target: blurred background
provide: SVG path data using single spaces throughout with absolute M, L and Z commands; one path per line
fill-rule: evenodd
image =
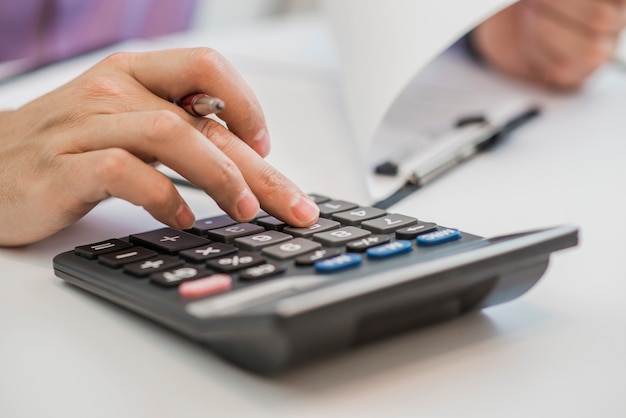
M 242 1 L 222 0 L 198 0 L 198 10 L 194 18 L 193 28 L 197 30 L 201 30 L 205 28 L 218 29 L 230 26 L 244 24 L 252 20 L 268 17 L 284 15 L 294 13 L 304 13 L 313 11 L 319 7 L 317 0 L 246 0 Z

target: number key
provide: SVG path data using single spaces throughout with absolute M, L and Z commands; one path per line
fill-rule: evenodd
M 375 219 L 363 222 L 361 226 L 366 229 L 378 234 L 386 234 L 391 233 L 400 228 L 415 224 L 419 221 L 415 218 L 399 214 L 388 214 L 388 215 Z

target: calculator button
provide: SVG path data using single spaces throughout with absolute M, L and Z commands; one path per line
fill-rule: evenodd
M 297 237 L 310 238 L 316 233 L 322 232 L 339 228 L 341 225 L 339 222 L 330 220 L 329 219 L 319 218 L 314 224 L 308 227 L 301 228 L 291 227 L 285 227 L 282 231 Z
M 372 247 L 387 243 L 391 240 L 388 235 L 376 234 L 354 241 L 348 242 L 346 245 L 346 250 L 354 252 L 363 252 Z
M 148 275 L 151 273 L 168 269 L 181 265 L 183 262 L 180 258 L 166 255 L 133 263 L 127 264 L 124 267 L 124 271 L 138 277 L 143 277 Z
M 315 194 L 308 194 L 309 197 L 317 204 L 318 204 L 331 200 L 329 197 L 323 195 Z
M 412 217 L 398 214 L 387 214 L 387 215 L 376 219 L 365 221 L 361 224 L 362 227 L 375 233 L 384 234 L 392 233 L 398 229 L 417 223 L 417 219 Z
M 325 218 L 329 218 L 335 213 L 341 212 L 356 208 L 359 206 L 353 203 L 340 200 L 331 200 L 318 204 L 320 212 L 320 216 Z
M 336 221 L 332 221 L 329 219 L 319 218 L 313 225 L 302 228 L 297 228 L 290 226 L 284 228 L 283 231 L 295 237 L 311 238 L 315 234 L 319 232 L 330 231 L 330 230 L 339 228 L 342 225 Z
M 200 246 L 209 243 L 208 240 L 190 233 L 170 228 L 164 228 L 157 230 L 129 236 L 131 242 L 153 248 L 159 251 L 171 254 L 175 254 L 182 250 Z
M 278 231 L 266 231 L 262 233 L 235 239 L 234 244 L 244 249 L 252 251 L 261 249 L 265 247 L 293 239 L 292 236 Z
M 264 263 L 265 259 L 259 255 L 245 252 L 241 252 L 241 253 L 212 260 L 207 261 L 208 266 L 220 272 L 232 272 L 250 267 Z
M 437 224 L 429 222 L 418 222 L 418 224 L 399 229 L 396 232 L 396 238 L 404 240 L 411 240 L 415 238 L 419 235 L 426 233 L 431 232 L 437 229 Z
M 153 282 L 163 286 L 172 287 L 178 285 L 183 282 L 208 276 L 212 273 L 209 270 L 203 269 L 196 266 L 188 265 L 182 265 L 182 266 L 157 273 L 152 273 L 149 279 Z
M 212 240 L 232 244 L 236 238 L 244 236 L 256 234 L 264 232 L 264 228 L 260 226 L 250 223 L 241 223 L 230 226 L 213 230 L 207 231 L 207 237 Z
M 335 247 L 343 245 L 348 242 L 360 239 L 371 235 L 370 232 L 362 229 L 350 226 L 326 232 L 319 233 L 314 235 L 313 239 L 321 243 L 326 246 Z
M 98 257 L 99 262 L 110 267 L 117 268 L 129 263 L 147 259 L 158 255 L 157 252 L 138 246 L 134 246 L 126 250 L 114 253 L 105 254 Z
M 206 235 L 206 232 L 213 229 L 221 228 L 232 225 L 238 223 L 228 215 L 221 215 L 219 216 L 213 217 L 197 220 L 194 225 L 190 230 L 193 234 L 200 235 Z
M 362 257 L 360 254 L 352 253 L 347 253 L 332 258 L 316 262 L 315 265 L 315 270 L 319 273 L 331 273 L 343 270 L 348 268 L 360 266 L 362 262 Z
M 263 254 L 279 259 L 283 260 L 299 256 L 317 249 L 321 247 L 321 244 L 304 238 L 295 238 L 295 239 L 263 249 Z
M 202 262 L 207 260 L 232 254 L 238 251 L 236 247 L 222 243 L 215 242 L 201 247 L 185 250 L 180 252 L 179 255 L 188 260 L 194 262 Z
M 255 220 L 266 217 L 270 216 L 267 212 L 261 209 L 260 209 L 256 216 L 255 215 Z
M 269 230 L 274 230 L 281 231 L 287 224 L 275 217 L 271 216 L 268 216 L 257 219 L 257 224 Z
M 79 246 L 74 249 L 75 254 L 85 258 L 92 259 L 96 259 L 99 255 L 121 250 L 131 247 L 133 245 L 131 243 L 117 239 L 112 239 L 88 245 Z
M 225 274 L 216 274 L 211 276 L 183 283 L 178 288 L 179 293 L 182 297 L 189 298 L 195 298 L 207 296 L 223 292 L 230 289 L 232 286 L 232 278 Z
M 412 246 L 410 241 L 406 240 L 397 240 L 383 245 L 367 249 L 367 257 L 374 259 L 379 259 L 386 258 L 397 255 L 405 253 L 412 251 Z
M 276 275 L 285 271 L 285 267 L 274 263 L 266 263 L 257 266 L 248 268 L 242 271 L 239 276 L 239 280 L 249 281 L 262 279 Z
M 303 255 L 296 258 L 295 263 L 301 266 L 309 266 L 314 264 L 319 261 L 334 257 L 342 253 L 342 250 L 339 248 L 321 248 L 313 252 Z
M 436 231 L 421 235 L 419 235 L 416 239 L 417 244 L 421 246 L 432 246 L 441 244 L 457 240 L 461 238 L 461 233 L 456 229 L 448 228 L 444 228 Z
M 357 207 L 357 208 L 343 212 L 336 213 L 332 215 L 332 219 L 336 220 L 340 222 L 345 225 L 355 226 L 359 225 L 364 221 L 380 217 L 385 215 L 386 211 L 378 208 L 370 207 Z

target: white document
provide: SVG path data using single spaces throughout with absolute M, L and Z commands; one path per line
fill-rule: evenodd
M 381 199 L 404 183 L 402 178 L 384 178 L 372 175 L 373 166 L 382 158 L 399 154 L 419 153 L 415 158 L 426 161 L 436 156 L 433 139 L 432 130 L 444 131 L 454 111 L 463 116 L 462 110 L 491 113 L 493 109 L 485 108 L 481 95 L 472 95 L 472 90 L 464 91 L 461 83 L 445 83 L 446 77 L 432 72 L 454 68 L 454 50 L 445 57 L 441 54 L 466 33 L 500 10 L 515 2 L 511 0 L 441 0 L 437 1 L 389 0 L 383 2 L 371 0 L 326 0 L 325 6 L 332 19 L 338 49 L 345 102 L 361 164 L 371 197 L 375 200 Z M 525 104 L 501 97 L 507 104 L 498 117 L 507 117 Z M 424 72 L 430 63 L 433 67 L 429 74 Z M 437 85 L 430 82 L 438 79 Z M 428 137 L 420 138 L 421 133 Z

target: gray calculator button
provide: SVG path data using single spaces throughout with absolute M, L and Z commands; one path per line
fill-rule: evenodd
M 268 217 L 263 217 L 256 220 L 257 224 L 269 230 L 276 230 L 280 231 L 286 226 L 287 226 L 284 222 L 275 217 L 271 216 L 266 216 Z
M 283 231 L 292 235 L 298 237 L 310 238 L 316 233 L 322 232 L 330 230 L 339 228 L 341 226 L 339 222 L 330 220 L 329 219 L 319 218 L 316 223 L 308 227 L 301 228 L 291 227 L 285 227 Z
M 356 208 L 359 206 L 353 203 L 341 200 L 331 200 L 318 204 L 320 212 L 320 216 L 325 218 L 329 218 L 335 213 L 341 212 Z
M 317 204 L 325 202 L 331 200 L 329 197 L 322 195 L 312 193 L 307 195 Z
M 264 227 L 249 223 L 241 223 L 213 230 L 207 231 L 207 237 L 212 240 L 227 243 L 233 243 L 235 239 L 244 236 L 260 233 L 264 231 Z
M 421 221 L 416 224 L 396 230 L 396 238 L 402 240 L 409 240 L 413 239 L 422 234 L 431 232 L 437 230 L 437 224 L 430 222 L 421 222 Z
M 261 252 L 264 254 L 282 260 L 296 257 L 315 250 L 321 247 L 321 244 L 304 238 L 296 238 L 289 241 L 266 248 Z
M 319 233 L 314 235 L 313 239 L 329 247 L 335 247 L 343 245 L 348 242 L 364 238 L 372 234 L 369 231 L 354 227 L 350 226 L 326 232 Z
M 417 218 L 407 216 L 399 214 L 387 214 L 386 216 L 363 222 L 361 227 L 378 234 L 384 234 L 391 233 L 400 228 L 415 224 L 418 222 Z
M 102 264 L 115 268 L 120 267 L 126 264 L 150 258 L 158 255 L 157 252 L 138 246 L 134 246 L 125 250 L 112 253 L 105 254 L 98 257 L 98 261 Z
M 261 233 L 249 236 L 247 236 L 235 239 L 234 244 L 244 249 L 252 251 L 261 249 L 265 247 L 292 239 L 292 236 L 278 231 L 266 231 Z
M 356 252 L 364 252 L 368 249 L 372 247 L 384 244 L 390 241 L 389 235 L 385 234 L 377 234 L 346 243 L 346 247 L 347 251 Z
M 336 213 L 332 215 L 332 219 L 336 220 L 340 222 L 345 225 L 350 225 L 355 226 L 359 225 L 364 221 L 380 217 L 385 215 L 386 211 L 378 208 L 370 207 L 358 207 L 347 211 Z

